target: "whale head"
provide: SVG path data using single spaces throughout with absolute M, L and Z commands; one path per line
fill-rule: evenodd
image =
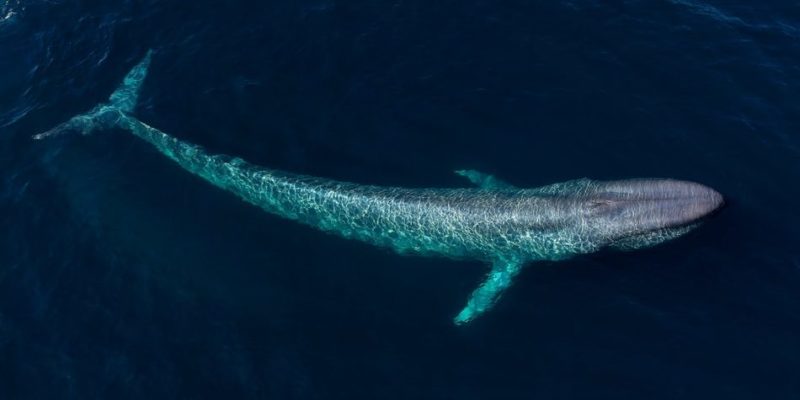
M 588 231 L 598 246 L 622 250 L 632 250 L 652 246 L 685 234 L 699 225 L 704 219 L 713 214 L 724 205 L 723 195 L 708 187 L 694 182 L 667 179 L 632 179 L 615 181 L 592 181 L 582 192 L 578 201 L 582 203 L 583 217 Z

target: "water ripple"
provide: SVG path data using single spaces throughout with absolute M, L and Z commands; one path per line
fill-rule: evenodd
M 730 11 L 725 11 L 718 7 L 700 1 L 684 0 L 670 0 L 671 3 L 685 8 L 696 15 L 708 18 L 716 22 L 728 25 L 762 31 L 772 31 L 794 38 L 800 37 L 800 28 L 781 20 L 775 20 L 771 23 L 767 23 L 751 22 L 732 14 Z

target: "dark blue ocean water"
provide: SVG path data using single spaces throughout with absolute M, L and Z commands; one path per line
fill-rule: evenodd
M 0 0 L 0 398 L 124 399 L 129 398 L 400 399 L 800 399 L 800 5 L 792 1 L 389 1 L 42 1 Z M 655 249 L 632 253 L 613 253 L 529 266 L 493 312 L 463 328 L 450 321 L 487 270 L 482 264 L 403 256 L 328 235 L 267 215 L 179 169 L 142 142 L 119 131 L 34 142 L 29 137 L 101 102 L 149 47 L 157 52 L 136 114 L 148 123 L 186 140 L 269 167 L 367 184 L 452 187 L 465 184 L 450 171 L 461 167 L 487 171 L 520 186 L 536 186 L 576 178 L 672 177 L 704 183 L 725 193 L 729 206 L 697 232 Z

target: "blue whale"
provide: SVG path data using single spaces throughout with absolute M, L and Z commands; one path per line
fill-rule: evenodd
M 184 169 L 270 213 L 348 238 L 391 249 L 401 254 L 415 254 L 484 261 L 491 266 L 489 273 L 471 295 L 464 307 L 453 319 L 456 324 L 467 323 L 490 309 L 524 266 L 537 261 L 556 261 L 605 249 L 633 250 L 652 246 L 685 234 L 722 206 L 725 200 L 718 192 L 698 183 L 669 179 L 635 179 L 612 181 L 597 181 L 584 178 L 536 188 L 518 188 L 487 174 L 471 170 L 455 171 L 473 184 L 470 188 L 408 188 L 361 185 L 267 169 L 230 156 L 211 154 L 199 146 L 179 140 L 135 118 L 132 114 L 151 59 L 151 52 L 130 71 L 107 102 L 33 138 L 41 139 L 73 130 L 86 134 L 96 130 L 121 128 L 144 140 Z

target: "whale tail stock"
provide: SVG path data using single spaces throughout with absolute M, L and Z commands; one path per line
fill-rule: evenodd
M 47 131 L 34 135 L 32 139 L 39 140 L 72 132 L 76 132 L 86 135 L 98 129 L 112 127 L 116 125 L 121 119 L 130 118 L 129 114 L 133 111 L 137 103 L 142 84 L 145 79 L 152 57 L 152 50 L 148 50 L 143 59 L 129 71 L 118 88 L 110 96 L 108 102 L 97 105 L 88 112 L 75 116 L 63 123 Z

